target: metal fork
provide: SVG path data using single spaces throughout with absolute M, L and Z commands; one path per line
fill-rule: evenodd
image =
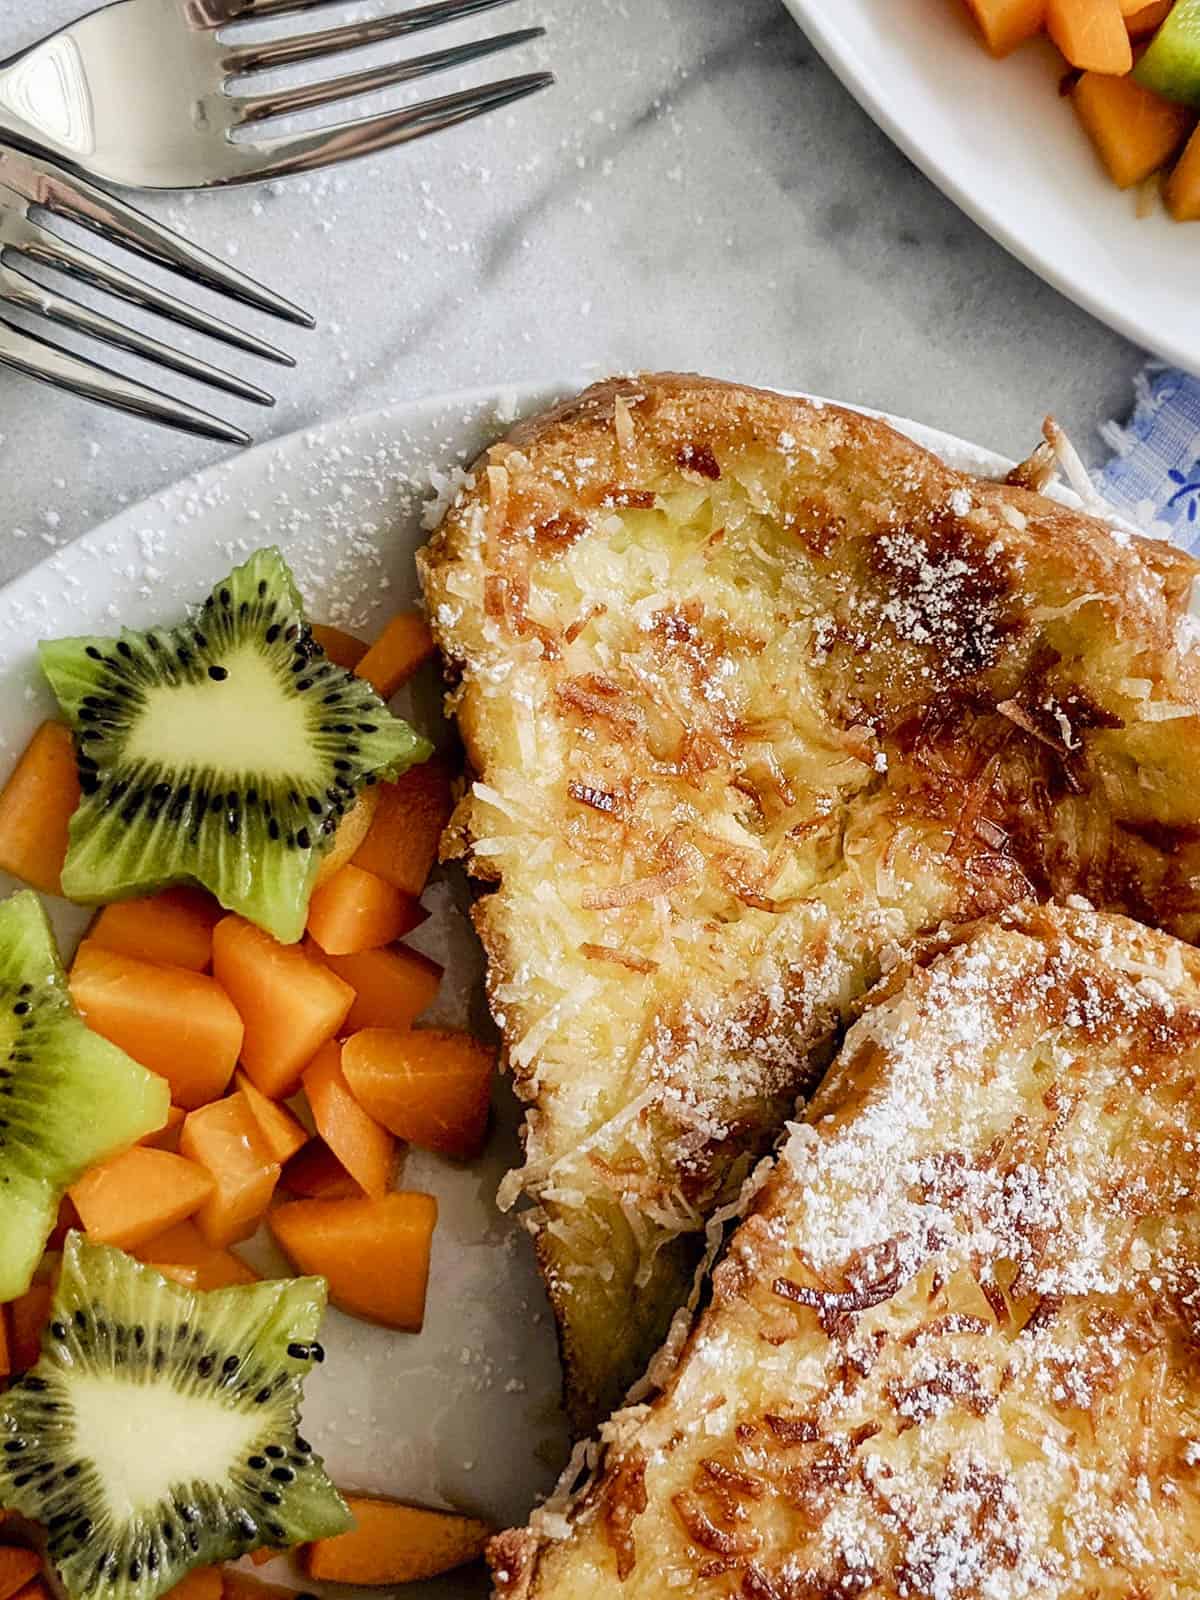
M 116 0 L 0 64 L 0 134 L 45 151 L 94 177 L 133 188 L 199 188 L 246 182 L 313 170 L 418 138 L 514 102 L 553 83 L 550 72 L 529 73 L 354 121 L 274 138 L 239 137 L 271 119 L 308 111 L 453 68 L 541 36 L 543 28 L 527 28 L 318 82 L 252 93 L 255 75 L 328 58 L 480 14 L 509 0 L 439 0 L 372 20 L 271 39 L 249 38 L 235 24 L 313 12 L 340 0 Z M 251 92 L 234 91 L 247 78 Z
M 35 316 L 98 339 L 236 397 L 265 406 L 275 403 L 267 392 L 233 374 L 127 326 L 34 280 L 22 267 L 31 263 L 56 271 L 245 352 L 290 367 L 295 359 L 263 340 L 152 285 L 72 242 L 40 220 L 43 214 L 67 219 L 203 286 L 300 326 L 311 327 L 314 320 L 305 312 L 138 211 L 72 173 L 23 152 L 0 148 L 0 300 Z M 17 327 L 0 313 L 0 364 L 106 406 L 205 437 L 243 445 L 250 441 L 244 430 Z

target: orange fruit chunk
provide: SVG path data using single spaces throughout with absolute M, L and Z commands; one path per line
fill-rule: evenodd
M 192 1221 L 184 1221 L 141 1244 L 133 1252 L 139 1260 L 164 1272 L 168 1267 L 189 1269 L 196 1274 L 195 1287 L 207 1290 L 247 1284 L 259 1281 L 257 1273 L 232 1252 L 211 1246 Z
M 369 785 L 363 789 L 354 805 L 343 817 L 328 848 L 322 856 L 314 881 L 314 889 L 319 888 L 351 860 L 366 838 L 377 812 L 380 791 L 378 785 Z
M 147 897 L 116 902 L 103 908 L 86 935 L 93 944 L 140 960 L 202 972 L 211 964 L 212 930 L 224 913 L 214 898 L 201 889 L 181 886 Z
M 1166 192 L 1166 201 L 1168 209 L 1176 221 L 1200 221 L 1200 132 L 1196 132 L 1191 138 L 1168 182 Z
M 417 900 L 376 875 L 352 864 L 346 864 L 328 881 L 314 891 L 310 904 L 307 928 L 310 935 L 323 952 L 336 955 L 351 954 L 388 945 L 410 933 L 426 919 L 426 914 Z
M 162 1600 L 222 1600 L 223 1590 L 223 1577 L 221 1568 L 211 1567 L 195 1569 L 189 1573 L 164 1596 Z
M 239 1069 L 235 1074 L 235 1086 L 244 1096 L 273 1159 L 281 1165 L 291 1159 L 309 1140 L 309 1134 L 299 1121 L 284 1105 L 263 1095 L 244 1072 Z
M 412 767 L 395 782 L 380 784 L 377 811 L 365 838 L 353 857 L 354 864 L 381 877 L 409 896 L 420 897 L 437 856 L 439 841 L 453 809 L 449 768 L 436 757 L 425 763 Z
M 1046 26 L 1051 38 L 1070 64 L 1081 70 L 1117 75 L 1129 74 L 1133 65 L 1132 47 L 1119 0 L 1046 0 Z
M 395 1162 L 395 1141 L 392 1135 L 364 1110 L 349 1088 L 342 1070 L 342 1047 L 334 1040 L 324 1046 L 304 1073 L 303 1086 L 319 1133 L 333 1154 L 366 1194 L 376 1199 L 390 1190 Z
M 965 0 L 980 29 L 989 50 L 997 57 L 1004 56 L 1042 31 L 1045 22 L 1046 0 Z
M 207 1170 L 214 1180 L 214 1191 L 196 1215 L 197 1226 L 209 1245 L 220 1248 L 252 1236 L 269 1204 L 280 1175 L 280 1165 L 273 1160 L 245 1097 L 236 1091 L 228 1097 L 193 1112 L 186 1118 L 180 1140 L 180 1153 Z
M 234 1005 L 214 978 L 176 967 L 165 967 L 117 953 L 85 940 L 78 949 L 69 977 L 71 995 L 86 1024 L 171 1084 L 173 1102 L 189 1111 L 212 1100 L 226 1089 L 243 1043 L 243 1024 Z
M 347 1534 L 307 1545 L 304 1556 L 305 1573 L 311 1580 L 360 1585 L 390 1585 L 430 1578 L 480 1558 L 493 1531 L 484 1521 L 452 1513 L 422 1509 L 379 1497 L 345 1496 L 357 1526 Z
M 423 1322 L 432 1237 L 437 1215 L 437 1202 L 432 1195 L 398 1190 L 380 1199 L 296 1200 L 275 1208 L 269 1215 L 268 1224 L 278 1243 L 300 1271 L 326 1277 L 332 1302 L 350 1314 L 397 1329 L 419 1332 Z
M 49 720 L 36 731 L 0 795 L 0 867 L 44 893 L 61 896 L 61 870 L 67 852 L 69 822 L 81 799 L 72 733 L 65 725 Z
M 214 1183 L 207 1171 L 182 1157 L 166 1151 L 139 1146 L 88 1171 L 69 1191 L 86 1233 L 95 1241 L 129 1250 L 193 1215 L 213 1195 Z
M 9 1600 L 39 1575 L 42 1569 L 40 1557 L 32 1550 L 22 1546 L 0 1545 L 0 1600 Z
M 369 650 L 365 642 L 335 626 L 313 623 L 311 629 L 313 637 L 330 661 L 348 671 L 353 671 Z
M 434 655 L 436 647 L 427 622 L 418 611 L 406 611 L 394 616 L 354 668 L 356 675 L 371 684 L 384 701 L 390 700 L 402 685 Z
M 401 945 L 385 949 L 365 951 L 345 956 L 325 956 L 329 968 L 349 985 L 355 998 L 340 1030 L 345 1034 L 365 1028 L 407 1028 L 436 998 L 443 968 L 425 956 Z
M 359 1197 L 363 1192 L 361 1187 L 346 1170 L 322 1139 L 312 1141 L 285 1166 L 280 1183 L 292 1194 L 300 1197 L 329 1199 Z
M 1187 107 L 1167 101 L 1129 77 L 1115 77 L 1087 71 L 1072 91 L 1072 103 L 1082 124 L 1112 180 L 1121 189 L 1138 184 L 1168 163 L 1196 123 L 1196 113 Z
M 461 1159 L 478 1156 L 485 1138 L 497 1052 L 465 1034 L 431 1029 L 407 1030 L 366 1029 L 349 1038 L 342 1049 L 342 1068 L 347 1086 L 366 1112 L 394 1135 L 418 1146 Z
M 285 945 L 241 917 L 229 915 L 214 930 L 213 972 L 243 1019 L 245 1034 L 241 1055 L 242 1065 L 257 1088 L 270 1099 L 284 1099 L 296 1091 L 302 1070 L 327 1040 L 336 1034 L 355 1000 L 353 988 L 299 945 Z

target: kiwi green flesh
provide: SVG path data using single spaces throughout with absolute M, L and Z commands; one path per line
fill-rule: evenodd
M 122 1151 L 165 1124 L 171 1104 L 168 1084 L 85 1027 L 72 1006 L 65 976 L 43 908 L 35 893 L 23 890 L 0 903 L 0 1302 L 26 1292 L 57 1216 L 62 1194 L 92 1165 Z
M 391 715 L 370 685 L 329 661 L 313 638 L 292 576 L 277 549 L 263 549 L 218 585 L 189 624 L 106 638 L 74 638 L 42 644 L 41 663 L 75 735 L 83 798 L 71 821 L 69 847 L 62 875 L 64 894 L 83 903 L 108 902 L 188 881 L 205 886 L 228 909 L 239 912 L 286 943 L 300 939 L 320 858 L 363 787 L 428 758 L 432 747 L 403 721 Z
M 1178 0 L 1133 69 L 1133 75 L 1142 85 L 1169 99 L 1200 108 L 1200 0 Z
M 35 1519 L 46 1530 L 47 1554 L 69 1600 L 156 1600 L 192 1569 L 241 1556 L 261 1546 L 282 1547 L 345 1532 L 353 1520 L 311 1447 L 298 1432 L 302 1381 L 323 1352 L 316 1339 L 326 1303 L 324 1280 L 304 1278 L 201 1293 L 168 1281 L 121 1252 L 69 1235 L 40 1362 L 0 1401 L 0 1505 Z

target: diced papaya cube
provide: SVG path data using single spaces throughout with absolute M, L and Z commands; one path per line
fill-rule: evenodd
M 179 1137 L 186 1114 L 182 1107 L 173 1105 L 169 1109 L 164 1127 L 144 1137 L 139 1143 L 144 1146 L 158 1149 L 162 1149 L 177 1153 Z
M 196 1274 L 195 1287 L 208 1290 L 258 1282 L 258 1275 L 232 1252 L 211 1246 L 192 1221 L 184 1221 L 140 1245 L 133 1253 L 144 1263 L 164 1272 L 167 1267 L 189 1269 Z
M 330 625 L 313 623 L 311 629 L 314 639 L 331 662 L 348 671 L 354 671 L 369 649 L 365 642 L 339 628 Z
M 411 611 L 397 614 L 387 625 L 378 639 L 367 651 L 354 669 L 357 676 L 370 683 L 383 700 L 390 700 L 402 685 L 423 665 L 433 657 L 436 647 L 427 622 L 419 612 Z
M 410 769 L 394 783 L 381 784 L 375 819 L 353 859 L 355 865 L 380 877 L 408 895 L 420 897 L 437 856 L 439 840 L 453 809 L 449 768 L 436 758 Z
M 243 1024 L 234 1005 L 214 978 L 180 968 L 164 967 L 115 953 L 85 940 L 80 946 L 70 972 L 71 996 L 87 1024 L 171 1084 L 173 1103 L 189 1110 L 209 1102 L 224 1091 L 234 1070 L 243 1041 Z
M 437 1202 L 433 1196 L 400 1190 L 380 1199 L 296 1200 L 275 1208 L 267 1221 L 280 1246 L 301 1272 L 326 1277 L 332 1302 L 349 1314 L 406 1331 L 419 1331 L 423 1322 L 432 1237 L 437 1215 Z
M 1167 101 L 1128 77 L 1113 77 L 1086 71 L 1073 89 L 1072 98 L 1077 114 L 1112 179 L 1121 189 L 1135 185 L 1163 167 L 1186 140 L 1196 121 L 1196 113 L 1185 106 Z
M 337 955 L 350 954 L 391 944 L 412 931 L 427 918 L 418 901 L 381 878 L 352 864 L 347 864 L 325 884 L 314 891 L 309 907 L 308 932 L 325 953 Z
M 1177 221 L 1200 221 L 1200 131 L 1193 134 L 1183 154 L 1174 169 L 1166 187 L 1166 202 L 1171 215 Z
M 36 1552 L 24 1546 L 0 1545 L 0 1600 L 8 1600 L 39 1576 L 42 1570 L 40 1558 Z
M 49 1320 L 54 1290 L 52 1283 L 35 1281 L 26 1293 L 9 1303 L 9 1352 L 12 1373 L 22 1373 L 34 1366 L 40 1357 L 42 1336 Z
M 274 1161 L 282 1165 L 291 1159 L 309 1140 L 309 1134 L 299 1121 L 284 1105 L 263 1095 L 244 1072 L 240 1070 L 235 1074 L 235 1086 L 244 1096 L 257 1122 L 261 1133 Z
M 366 1028 L 408 1028 L 436 997 L 442 974 L 441 966 L 419 953 L 400 945 L 386 949 L 365 951 L 345 956 L 325 956 L 326 964 L 352 988 L 355 998 L 341 1030 L 350 1033 Z
M 390 1190 L 395 1162 L 395 1142 L 393 1136 L 365 1111 L 348 1087 L 341 1065 L 342 1047 L 335 1041 L 329 1041 L 318 1053 L 303 1075 L 303 1086 L 319 1133 L 331 1151 L 368 1196 L 380 1198 Z
M 87 1234 L 95 1241 L 129 1250 L 193 1215 L 212 1196 L 215 1184 L 207 1171 L 179 1155 L 139 1146 L 88 1171 L 69 1191 Z
M 353 1035 L 342 1048 L 342 1071 L 352 1093 L 367 1113 L 398 1137 L 420 1147 L 464 1160 L 479 1154 L 485 1138 L 497 1052 L 465 1034 L 429 1029 L 403 1031 L 367 1029 Z
M 296 1092 L 302 1070 L 327 1040 L 336 1034 L 355 1000 L 352 987 L 301 947 L 284 945 L 240 916 L 228 916 L 214 930 L 213 975 L 231 999 L 246 1026 L 241 1058 L 247 1074 L 266 1097 L 280 1100 Z
M 305 1198 L 335 1199 L 361 1197 L 363 1190 L 322 1140 L 316 1138 L 285 1166 L 281 1179 L 281 1185 L 294 1195 Z
M 81 801 L 73 739 L 69 729 L 57 722 L 46 722 L 37 730 L 0 795 L 0 867 L 46 894 L 61 895 L 61 869 L 67 852 L 69 820 Z
M 12 1600 L 52 1600 L 50 1589 L 45 1580 L 39 1577 L 32 1580 L 17 1591 Z
M 407 1029 L 436 999 L 443 972 L 442 967 L 430 958 L 401 943 L 384 949 L 359 952 L 353 955 L 325 957 L 327 964 L 353 988 L 356 998 L 341 1031 L 344 1036 L 361 1029 L 375 1027 Z
M 224 914 L 215 899 L 202 890 L 184 886 L 166 890 L 153 896 L 116 902 L 105 907 L 88 930 L 88 939 L 100 947 L 152 963 L 203 972 L 211 963 L 212 929 Z
M 223 1577 L 221 1568 L 211 1567 L 196 1569 L 189 1573 L 164 1595 L 162 1600 L 222 1600 L 223 1590 Z
M 1071 65 L 1083 71 L 1120 75 L 1130 73 L 1133 63 L 1132 48 L 1119 0 L 1046 0 L 1046 26 L 1051 38 Z
M 480 1558 L 494 1530 L 482 1521 L 457 1514 L 423 1509 L 380 1498 L 349 1495 L 345 1497 L 356 1522 L 349 1533 L 308 1545 L 304 1554 L 304 1569 L 309 1580 L 358 1585 L 392 1585 L 428 1579 Z
M 1004 56 L 1042 31 L 1045 23 L 1046 0 L 966 0 L 989 50 L 998 57 Z
M 380 790 L 376 783 L 362 789 L 354 805 L 343 817 L 328 848 L 322 856 L 314 882 L 314 890 L 320 888 L 353 858 L 367 836 L 378 809 Z
M 221 1248 L 252 1236 L 269 1204 L 280 1175 L 280 1165 L 272 1160 L 255 1118 L 243 1095 L 236 1091 L 229 1097 L 189 1113 L 180 1140 L 180 1153 L 209 1171 L 214 1181 L 214 1192 L 196 1215 L 197 1226 L 208 1244 Z
M 1165 20 L 1176 0 L 1130 0 L 1122 0 L 1122 9 L 1125 19 L 1127 30 L 1133 39 L 1142 38 L 1156 31 Z

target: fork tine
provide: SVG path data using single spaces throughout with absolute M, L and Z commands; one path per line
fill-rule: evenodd
M 163 394 L 135 380 L 125 378 L 100 365 L 73 355 L 56 345 L 17 328 L 0 317 L 0 364 L 53 386 L 134 416 L 166 425 L 197 436 L 241 446 L 251 443 L 248 434 L 208 413 Z
M 305 84 L 272 94 L 235 98 L 240 122 L 249 123 L 314 109 L 461 66 L 511 47 L 515 47 L 545 35 L 544 27 L 532 27 L 477 41 L 473 41 L 399 62 L 313 84 Z
M 275 405 L 273 396 L 239 377 L 127 327 L 73 299 L 56 294 L 9 266 L 0 265 L 0 299 L 75 331 L 93 336 L 107 343 L 247 401 L 266 406 Z
M 386 149 L 442 130 L 513 103 L 555 83 L 552 73 L 536 73 L 449 95 L 395 111 L 299 135 L 244 144 L 240 148 L 261 157 L 261 162 L 245 172 L 242 180 L 268 178 L 313 170 Z
M 399 13 L 313 33 L 241 45 L 231 44 L 225 54 L 225 64 L 230 74 L 239 75 L 298 64 L 333 54 L 407 36 L 422 30 L 469 17 L 511 2 L 507 0 L 440 0 Z
M 310 314 L 78 175 L 66 173 L 17 149 L 0 149 L 0 184 L 7 185 L 28 201 L 66 217 L 203 286 L 302 327 L 316 326 Z
M 42 264 L 58 270 L 185 327 L 262 358 L 294 368 L 296 359 L 250 334 L 140 280 L 113 263 L 104 260 L 58 236 L 23 213 L 11 212 L 0 216 L 0 244 Z

